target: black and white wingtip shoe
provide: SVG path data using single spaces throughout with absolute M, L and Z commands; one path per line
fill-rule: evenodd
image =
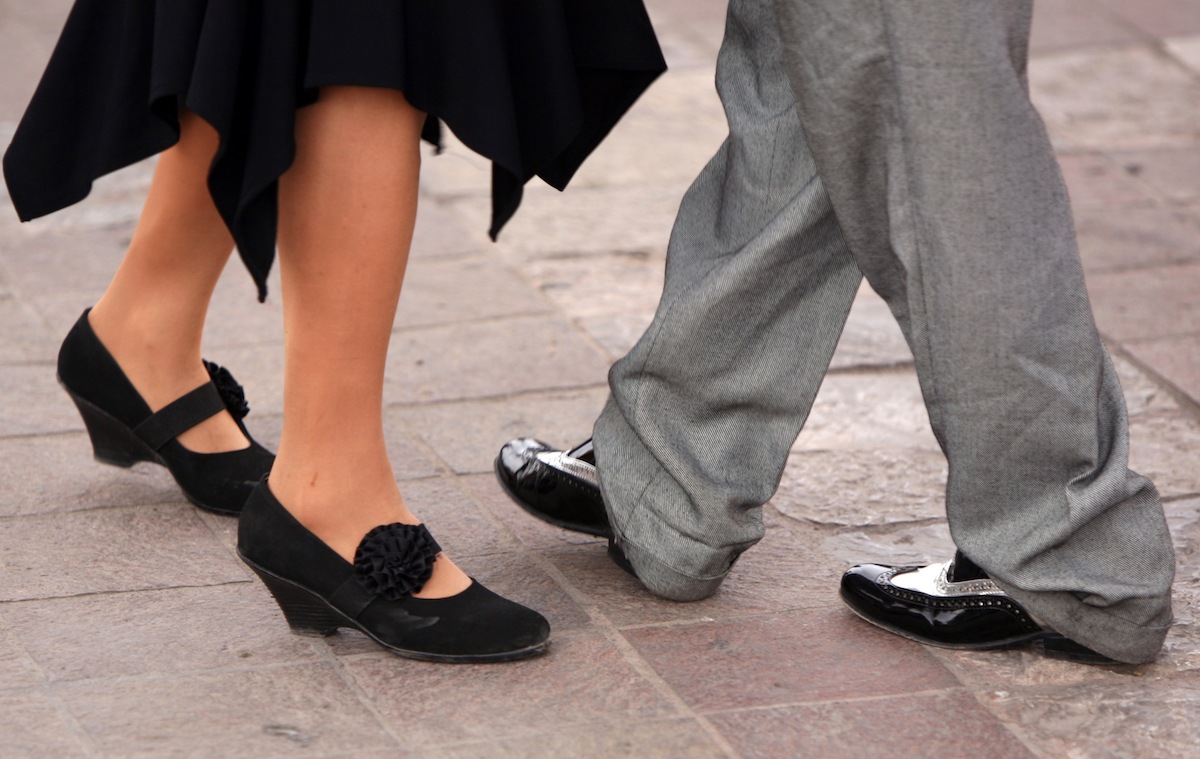
M 1087 663 L 1113 663 L 1110 659 L 1038 623 L 1027 610 L 998 587 L 981 568 L 958 551 L 952 561 L 918 567 L 899 567 L 869 564 L 855 566 L 843 574 L 840 595 L 856 615 L 881 628 L 924 644 L 955 649 L 984 650 L 1034 645 L 1049 656 Z

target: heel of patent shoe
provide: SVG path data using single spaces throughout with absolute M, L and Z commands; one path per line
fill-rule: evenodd
M 344 622 L 341 616 L 336 612 L 321 598 L 300 586 L 276 576 L 256 566 L 242 557 L 247 564 L 259 577 L 280 607 L 285 618 L 293 632 L 300 635 L 319 637 L 332 635 Z
M 126 468 L 143 461 L 155 462 L 157 458 L 153 451 L 147 446 L 122 423 L 90 402 L 74 394 L 68 389 L 68 393 L 82 417 L 93 448 L 94 457 L 100 463 Z

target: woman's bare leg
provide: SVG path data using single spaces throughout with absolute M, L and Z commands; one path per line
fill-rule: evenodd
M 424 116 L 394 90 L 356 87 L 323 88 L 319 102 L 299 111 L 296 128 L 297 154 L 292 168 L 281 178 L 279 236 L 286 346 L 284 424 L 279 451 L 270 478 L 271 491 L 300 522 L 349 561 L 362 538 L 372 527 L 393 522 L 419 523 L 404 503 L 385 449 L 382 418 L 384 367 L 415 220 L 420 161 L 419 138 Z M 439 555 L 432 577 L 418 597 L 444 597 L 463 591 L 471 582 L 445 555 Z
M 147 199 L 128 250 L 114 278 L 88 317 L 92 328 L 149 406 L 156 411 L 210 379 L 201 364 L 200 343 L 209 301 L 234 245 L 230 233 L 215 209 L 207 187 L 207 173 L 219 141 L 212 127 L 189 111 L 182 114 L 180 142 L 160 155 Z M 177 437 L 184 446 L 199 453 L 244 449 L 249 443 L 228 413 L 222 412 Z

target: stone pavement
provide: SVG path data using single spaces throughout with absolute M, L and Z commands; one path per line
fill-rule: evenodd
M 1161 660 L 1150 666 L 1087 667 L 1042 659 L 1028 652 L 964 653 L 927 649 L 880 632 L 852 617 L 836 599 L 836 580 L 843 567 L 862 560 L 938 561 L 951 551 L 940 500 L 945 471 L 922 409 L 909 355 L 880 300 L 864 290 L 779 493 L 765 511 L 770 531 L 713 599 L 685 606 L 657 601 L 607 561 L 602 544 L 541 526 L 506 501 L 489 473 L 493 454 L 511 436 L 530 433 L 564 445 L 586 437 L 605 396 L 605 371 L 646 325 L 658 297 L 668 231 L 681 193 L 723 137 L 722 116 L 710 82 L 724 14 L 720 0 L 648 0 L 673 70 L 652 89 L 564 195 L 536 187 L 498 246 L 485 241 L 488 166 L 458 146 L 427 162 L 415 252 L 394 336 L 387 390 L 388 435 L 405 494 L 460 563 L 487 584 L 545 612 L 555 628 L 552 652 L 532 662 L 487 666 L 435 666 L 389 656 L 355 633 L 317 640 L 291 636 L 277 609 L 232 553 L 235 522 L 192 509 L 160 469 L 117 470 L 93 464 L 79 417 L 54 382 L 54 358 L 61 335 L 103 289 L 129 237 L 151 167 L 142 164 L 101 181 L 89 201 L 31 225 L 0 215 L 0 757 L 142 756 L 453 757 L 860 757 L 1195 757 L 1200 732 L 1200 189 L 1200 0 L 1038 0 L 1032 87 L 1057 146 L 1072 194 L 1097 320 L 1118 362 L 1131 411 L 1133 465 L 1158 482 L 1179 550 L 1176 624 Z M 278 291 L 262 306 L 241 267 L 231 265 L 216 297 L 205 353 L 236 370 L 255 409 L 247 422 L 259 437 L 274 443 L 280 430 L 282 349 Z M 0 137 L 11 133 L 69 4 L 66 0 L 0 0 Z

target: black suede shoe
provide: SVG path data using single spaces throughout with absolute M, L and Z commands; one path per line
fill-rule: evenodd
M 495 468 L 498 479 L 511 498 L 524 510 L 545 522 L 568 530 L 606 538 L 613 536 L 597 479 L 592 441 L 588 440 L 569 451 L 554 450 L 544 443 L 530 438 L 518 438 L 505 444 L 496 459 Z
M 1018 603 L 1006 594 L 977 565 L 958 551 L 952 561 L 920 567 L 895 567 L 869 564 L 855 566 L 845 573 L 841 582 L 841 597 L 858 616 L 875 625 L 902 636 L 925 644 L 947 648 L 977 650 L 1001 649 L 1033 644 L 1049 656 L 1087 663 L 1113 663 L 1110 659 L 1042 626 Z
M 82 415 L 97 462 L 128 468 L 141 461 L 165 465 L 190 501 L 202 509 L 225 515 L 238 515 L 256 484 L 271 468 L 275 456 L 252 439 L 241 421 L 250 410 L 241 388 L 226 369 L 205 361 L 204 365 L 212 379 L 154 414 L 91 328 L 88 319 L 89 310 L 85 311 L 64 340 L 58 356 L 58 378 Z M 179 434 L 227 409 L 250 442 L 246 449 L 219 453 L 199 453 L 188 450 L 175 439 Z
M 239 522 L 238 555 L 264 581 L 294 632 L 305 635 L 330 635 L 341 627 L 356 628 L 398 655 L 419 660 L 456 663 L 498 662 L 525 658 L 544 652 L 549 646 L 549 624 L 541 614 L 495 594 L 474 580 L 465 591 L 444 599 L 413 598 L 432 574 L 433 562 L 440 548 L 423 526 L 394 524 L 373 528 L 360 544 L 354 564 L 350 564 L 291 516 L 272 494 L 265 478 L 248 499 Z

